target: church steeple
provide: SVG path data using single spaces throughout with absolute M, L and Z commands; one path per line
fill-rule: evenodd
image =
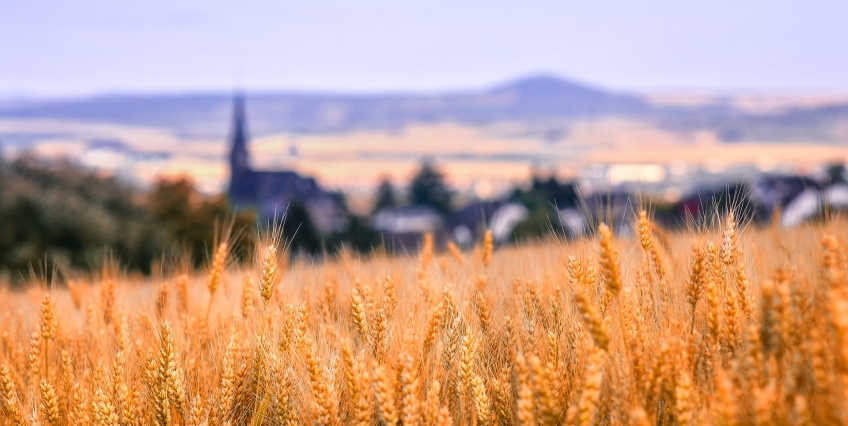
M 231 149 L 229 157 L 231 172 L 231 180 L 245 172 L 249 171 L 249 154 L 247 150 L 247 144 L 248 138 L 246 124 L 244 101 L 244 95 L 238 92 L 234 97 L 233 114 L 233 123 L 230 137 Z

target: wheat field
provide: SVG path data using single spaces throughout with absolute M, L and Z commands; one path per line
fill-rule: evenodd
M 35 283 L 23 292 L 0 291 L 0 425 L 274 425 L 319 424 L 450 425 L 457 424 L 694 425 L 848 424 L 848 226 L 845 220 L 834 219 L 793 229 L 745 227 L 728 214 L 714 227 L 672 234 L 653 226 L 649 215 L 639 212 L 634 237 L 617 237 L 601 224 L 596 237 L 568 243 L 553 241 L 495 250 L 489 237 L 473 251 L 461 252 L 453 245 L 438 253 L 429 238 L 420 253 L 401 257 L 375 256 L 361 259 L 345 254 L 320 264 L 284 263 L 284 245 L 274 235 L 262 236 L 252 267 L 230 265 L 227 239 L 218 246 L 205 273 L 142 280 L 122 276 L 116 269 L 51 288 Z

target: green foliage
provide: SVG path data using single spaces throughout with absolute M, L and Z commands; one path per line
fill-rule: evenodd
M 831 183 L 843 183 L 848 181 L 848 170 L 845 164 L 835 163 L 826 166 L 826 170 L 825 171 L 828 177 L 828 181 Z
M 410 197 L 413 204 L 418 204 L 429 205 L 443 212 L 448 212 L 451 208 L 451 201 L 452 195 L 445 183 L 443 174 L 429 161 L 423 161 L 421 168 L 411 181 L 410 188 Z
M 168 243 L 168 233 L 156 224 L 154 218 L 146 208 L 136 192 L 112 178 L 104 177 L 80 169 L 67 161 L 47 163 L 26 156 L 10 163 L 0 163 L 0 224 L 0 269 L 8 271 L 13 279 L 27 277 L 30 266 L 47 263 L 48 267 L 95 268 L 104 257 L 107 248 L 128 268 L 146 271 Z
M 382 179 L 377 188 L 374 205 L 371 211 L 375 213 L 382 209 L 396 207 L 397 203 L 395 198 L 395 194 L 393 186 L 389 178 Z
M 529 211 L 529 216 L 515 226 L 513 231 L 516 241 L 539 240 L 552 233 L 565 235 L 559 220 L 557 209 L 568 207 L 575 207 L 578 203 L 578 196 L 575 184 L 570 182 L 561 183 L 554 178 L 542 179 L 536 175 L 532 181 L 530 188 L 525 190 L 516 189 L 510 198 L 523 204 Z
M 516 225 L 513 232 L 516 241 L 518 242 L 535 240 L 540 241 L 551 233 L 562 234 L 563 232 L 558 219 L 558 214 L 556 210 L 549 205 L 541 204 L 536 204 L 527 217 Z
M 235 214 L 231 212 L 225 197 L 204 197 L 185 179 L 157 182 L 148 195 L 111 177 L 104 177 L 65 160 L 46 162 L 30 156 L 24 156 L 10 163 L 0 162 L 0 269 L 14 281 L 28 279 L 30 267 L 38 270 L 42 264 L 50 270 L 97 270 L 108 254 L 128 270 L 149 273 L 153 264 L 161 260 L 173 258 L 175 254 L 189 255 L 195 267 L 204 262 L 217 232 L 232 221 L 234 229 L 252 228 L 253 216 L 250 212 Z
M 256 232 L 256 216 L 251 210 L 233 212 L 225 195 L 209 196 L 199 193 L 188 179 L 158 180 L 148 192 L 143 192 L 112 177 L 106 177 L 81 168 L 70 161 L 47 162 L 33 157 L 25 156 L 11 162 L 0 162 L 0 275 L 6 275 L 18 283 L 29 278 L 30 267 L 40 272 L 42 267 L 64 271 L 98 271 L 106 259 L 112 259 L 129 271 L 149 273 L 155 263 L 185 258 L 197 268 L 209 261 L 209 255 L 217 239 L 229 228 L 236 237 L 230 240 L 234 261 L 250 260 Z M 367 219 L 348 214 L 346 228 L 331 235 L 321 235 L 314 225 L 305 206 L 297 202 L 288 206 L 282 226 L 283 237 L 292 254 L 320 255 L 335 252 L 343 246 L 368 253 L 380 245 L 379 235 L 370 228 Z
M 288 207 L 284 216 L 282 226 L 283 236 L 286 245 L 291 253 L 299 253 L 318 254 L 321 250 L 321 237 L 304 205 L 298 202 L 293 202 Z
M 185 178 L 174 180 L 159 180 L 146 198 L 144 205 L 150 212 L 156 223 L 168 232 L 172 243 L 178 246 L 181 253 L 190 255 L 194 265 L 198 266 L 207 260 L 206 256 L 212 250 L 213 238 L 221 234 L 226 226 L 231 226 L 238 237 L 230 242 L 237 259 L 245 256 L 255 234 L 251 232 L 255 221 L 255 215 L 250 211 L 232 212 L 225 196 L 221 195 L 207 197 L 197 192 L 191 181 Z
M 348 219 L 347 238 L 351 248 L 356 251 L 362 253 L 368 253 L 382 245 L 382 241 L 379 233 L 375 231 L 370 227 L 368 219 L 363 217 L 352 215 Z
M 530 188 L 526 190 L 519 189 L 515 189 L 511 198 L 522 203 L 532 211 L 542 205 L 550 205 L 560 209 L 567 207 L 575 207 L 578 202 L 578 196 L 576 184 L 572 182 L 561 183 L 552 176 L 546 180 L 534 175 Z

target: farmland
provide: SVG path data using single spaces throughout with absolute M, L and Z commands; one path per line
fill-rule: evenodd
M 602 225 L 593 238 L 494 248 L 488 238 L 472 251 L 437 250 L 429 239 L 419 253 L 402 257 L 341 255 L 319 264 L 283 261 L 285 245 L 272 235 L 261 235 L 252 264 L 231 265 L 228 240 L 221 241 L 204 273 L 190 274 L 165 268 L 154 279 L 123 276 L 117 267 L 105 267 L 101 274 L 52 279 L 50 287 L 36 278 L 24 292 L 5 290 L 0 298 L 0 422 L 7 424 L 189 425 L 238 424 L 756 424 L 846 424 L 844 401 L 848 349 L 848 237 L 844 219 L 836 218 L 791 229 L 750 228 L 730 215 L 714 218 L 715 225 L 671 234 L 653 225 L 645 212 L 634 218 L 639 234 L 620 238 Z

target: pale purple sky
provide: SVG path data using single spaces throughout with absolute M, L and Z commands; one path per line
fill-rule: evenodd
M 239 85 L 251 90 L 425 91 L 482 87 L 532 73 L 554 74 L 614 89 L 639 91 L 674 90 L 817 92 L 848 92 L 848 1 L 717 0 L 707 1 L 560 1 L 355 0 L 249 1 L 189 0 L 106 1 L 0 0 L 0 97 L 37 96 L 71 96 L 106 93 L 224 91 Z

